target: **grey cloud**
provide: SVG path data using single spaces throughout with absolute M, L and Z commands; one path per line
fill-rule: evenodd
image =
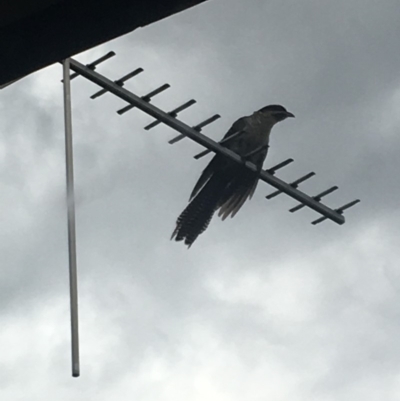
M 257 194 L 234 219 L 222 223 L 216 219 L 190 250 L 169 240 L 176 217 L 185 205 L 191 188 L 207 160 L 195 162 L 192 157 L 201 148 L 187 139 L 171 147 L 167 142 L 175 133 L 161 125 L 148 133 L 141 128 L 152 120 L 135 109 L 120 118 L 114 112 L 125 104 L 109 94 L 93 102 L 87 97 L 98 89 L 80 77 L 73 81 L 74 129 L 82 356 L 82 377 L 71 384 L 69 373 L 68 303 L 62 104 L 59 66 L 51 67 L 4 90 L 0 125 L 1 255 L 2 353 L 15 362 L 0 365 L 1 376 L 9 383 L 0 390 L 3 399 L 27 399 L 18 389 L 25 385 L 31 399 L 52 395 L 59 399 L 118 398 L 177 399 L 188 396 L 215 399 L 248 399 L 396 400 L 398 370 L 398 222 L 397 148 L 398 26 L 399 10 L 395 1 L 290 2 L 212 1 L 140 30 L 77 57 L 84 62 L 114 48 L 119 56 L 98 68 L 101 72 L 114 79 L 142 65 L 146 71 L 125 85 L 141 95 L 168 81 L 173 87 L 152 101 L 167 111 L 194 96 L 199 104 L 181 114 L 183 120 L 193 125 L 218 111 L 223 118 L 203 131 L 218 140 L 236 118 L 269 103 L 281 103 L 296 114 L 296 119 L 275 128 L 267 166 L 292 156 L 296 162 L 278 174 L 289 181 L 313 169 L 318 175 L 302 186 L 311 195 L 337 183 L 341 189 L 326 199 L 330 205 L 339 205 L 359 196 L 363 202 L 347 214 L 347 223 L 340 227 L 330 222 L 314 227 L 310 223 L 317 215 L 306 209 L 294 215 L 286 211 L 296 203 L 283 195 L 269 202 L 263 197 L 272 190 L 260 182 Z M 23 357 L 16 352 L 32 344 Z M 12 339 L 13 329 L 21 333 Z

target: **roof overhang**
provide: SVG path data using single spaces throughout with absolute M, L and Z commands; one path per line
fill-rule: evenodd
M 120 36 L 140 27 L 147 25 L 198 4 L 207 0 L 15 0 L 0 2 L 0 87 L 46 66 Z

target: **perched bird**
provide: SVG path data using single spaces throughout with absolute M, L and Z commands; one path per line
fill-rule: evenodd
M 232 218 L 242 206 L 247 199 L 252 197 L 258 182 L 258 174 L 229 159 L 222 155 L 216 154 L 204 170 L 190 195 L 189 204 L 177 219 L 176 226 L 171 238 L 180 241 L 184 240 L 185 244 L 190 247 L 199 235 L 206 230 L 215 211 L 219 210 L 218 214 L 224 221 L 230 214 Z M 235 122 L 226 134 L 221 142 L 223 146 L 233 151 L 246 160 L 255 164 L 261 172 L 262 167 L 268 151 L 270 133 L 273 126 L 289 117 L 295 117 L 282 106 L 278 105 L 269 105 L 255 112 L 250 116 L 242 117 Z

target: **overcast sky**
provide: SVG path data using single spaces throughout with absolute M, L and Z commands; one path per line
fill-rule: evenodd
M 114 49 L 118 56 L 101 65 L 98 70 L 113 80 L 141 66 L 146 71 L 125 85 L 139 96 L 168 81 L 171 88 L 154 99 L 154 103 L 167 111 L 194 97 L 198 103 L 179 117 L 193 126 L 217 112 L 223 117 L 203 131 L 212 138 L 220 139 L 235 119 L 274 102 L 283 105 L 297 116 L 275 127 L 265 168 L 290 157 L 296 160 L 277 175 L 291 181 L 312 170 L 318 174 L 301 186 L 310 196 L 336 184 L 340 189 L 325 200 L 333 208 L 359 197 L 362 202 L 347 212 L 343 227 L 329 221 L 315 227 L 309 223 L 319 216 L 309 209 L 291 215 L 287 210 L 297 203 L 283 195 L 268 202 L 264 197 L 274 189 L 263 183 L 234 219 L 215 220 L 189 251 L 183 244 L 169 241 L 177 217 L 186 204 L 193 185 L 210 157 L 197 161 L 191 157 L 203 149 L 188 139 L 170 147 L 173 130 L 161 125 L 147 133 L 142 128 L 153 120 L 136 109 L 120 117 L 114 112 L 126 104 L 109 94 L 94 101 L 88 98 L 99 88 L 80 77 L 72 81 L 80 312 L 81 378 L 71 378 L 63 116 L 60 64 L 48 67 L 1 91 L 0 150 L 0 399 L 7 401 L 44 400 L 245 401 L 396 401 L 400 399 L 400 269 L 399 265 L 400 75 L 400 8 L 397 0 L 302 0 L 212 0 L 75 57 L 85 63 Z

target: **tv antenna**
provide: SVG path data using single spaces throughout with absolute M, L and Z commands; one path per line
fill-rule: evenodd
M 78 76 L 85 78 L 103 88 L 89 97 L 95 100 L 106 93 L 110 93 L 125 101 L 128 105 L 116 111 L 120 116 L 135 108 L 139 109 L 154 118 L 153 122 L 143 128 L 149 130 L 162 123 L 180 133 L 168 142 L 173 145 L 186 137 L 207 148 L 193 157 L 197 160 L 211 152 L 220 154 L 259 174 L 259 179 L 274 187 L 275 191 L 265 197 L 269 200 L 284 193 L 300 203 L 289 210 L 292 214 L 307 206 L 321 215 L 310 223 L 316 225 L 328 219 L 340 225 L 345 224 L 344 211 L 358 203 L 359 199 L 354 200 L 336 208 L 332 208 L 321 202 L 322 198 L 337 190 L 338 186 L 333 186 L 314 195 L 309 195 L 299 190 L 299 185 L 314 176 L 314 172 L 308 173 L 289 183 L 277 177 L 276 172 L 292 163 L 294 159 L 288 159 L 274 166 L 259 172 L 254 164 L 247 161 L 231 150 L 223 146 L 225 141 L 217 142 L 202 134 L 201 130 L 221 117 L 218 113 L 191 127 L 177 118 L 179 113 L 195 104 L 195 100 L 191 99 L 167 112 L 151 104 L 151 100 L 157 95 L 169 88 L 170 84 L 165 84 L 143 95 L 139 96 L 124 88 L 124 83 L 143 72 L 143 68 L 137 68 L 114 81 L 95 71 L 96 66 L 116 55 L 111 51 L 102 57 L 88 64 L 84 65 L 74 59 L 70 58 L 63 61 L 64 110 L 65 128 L 67 198 L 68 230 L 69 270 L 71 326 L 72 374 L 76 378 L 80 375 L 79 352 L 77 276 L 75 220 L 74 178 L 73 167 L 72 122 L 70 81 Z M 70 70 L 75 71 L 70 76 Z

